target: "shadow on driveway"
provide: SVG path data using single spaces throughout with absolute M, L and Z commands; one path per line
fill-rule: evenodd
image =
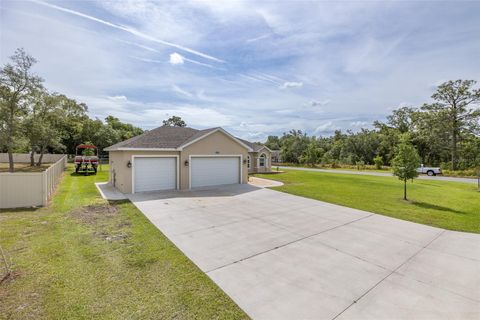
M 234 184 L 230 185 L 197 188 L 188 190 L 158 191 L 150 192 L 144 192 L 125 195 L 132 201 L 139 202 L 146 201 L 177 198 L 188 198 L 211 197 L 231 197 L 263 189 L 249 184 Z

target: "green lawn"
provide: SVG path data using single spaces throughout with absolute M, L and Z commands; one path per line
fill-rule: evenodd
M 239 307 L 187 258 L 128 201 L 109 203 L 99 197 L 93 182 L 106 180 L 108 169 L 104 166 L 97 176 L 79 176 L 72 174 L 71 168 L 66 174 L 50 207 L 33 210 L 1 210 L 0 215 L 0 244 L 13 261 L 14 276 L 0 283 L 0 319 L 239 319 L 247 317 Z
M 255 175 L 264 178 L 282 181 L 285 185 L 273 189 L 297 195 L 355 208 L 397 218 L 452 230 L 480 233 L 480 194 L 474 184 L 426 180 L 416 180 L 412 183 L 408 182 L 408 193 L 409 201 L 402 200 L 403 192 L 403 182 L 393 177 L 361 176 L 355 175 L 288 170 L 284 173 L 279 174 Z
M 276 167 L 281 166 L 293 167 L 308 168 L 313 168 L 327 170 L 359 171 L 366 172 L 392 173 L 391 167 L 387 166 L 383 166 L 382 169 L 376 169 L 374 165 L 366 165 L 359 168 L 354 165 L 339 165 L 335 168 L 331 168 L 331 166 L 327 166 L 317 165 L 309 166 L 304 164 L 287 163 L 283 164 L 272 164 L 272 170 L 276 170 Z M 442 172 L 442 176 L 454 177 L 477 178 L 478 174 L 477 169 L 471 168 L 470 169 L 451 171 L 453 170 L 443 169 Z

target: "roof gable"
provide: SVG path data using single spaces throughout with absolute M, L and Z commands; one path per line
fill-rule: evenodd
M 257 152 L 265 148 L 270 151 L 272 151 L 269 148 L 261 144 L 249 142 L 249 141 L 241 139 L 238 140 L 240 140 L 251 148 L 251 152 Z
M 263 150 L 264 149 L 268 150 L 266 151 L 272 152 L 269 148 L 263 145 L 258 149 L 254 151 L 257 152 L 259 152 Z
M 202 134 L 197 135 L 193 137 L 187 141 L 183 144 L 182 143 L 181 149 L 182 149 L 194 143 L 203 139 L 216 132 L 220 132 L 247 149 L 248 151 L 252 151 L 252 148 L 242 140 L 238 138 L 237 138 L 230 134 L 222 128 L 221 127 L 217 127 L 217 128 L 208 129 L 206 130 L 202 130 Z

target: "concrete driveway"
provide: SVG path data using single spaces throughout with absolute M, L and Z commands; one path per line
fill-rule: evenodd
M 248 185 L 234 185 L 217 189 L 163 193 L 148 193 L 131 195 L 130 199 L 162 232 L 254 319 L 480 319 L 480 235 L 447 231 L 357 210 Z

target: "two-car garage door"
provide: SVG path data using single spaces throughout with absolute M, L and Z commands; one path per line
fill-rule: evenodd
M 200 157 L 192 155 L 190 169 L 190 187 L 193 188 L 206 186 L 210 186 L 240 183 L 240 157 L 236 156 L 219 156 L 215 157 L 204 156 Z
M 190 161 L 189 168 L 190 188 L 241 183 L 241 163 L 239 156 L 191 156 Z M 134 192 L 140 192 L 178 189 L 177 186 L 178 180 L 177 157 L 148 157 L 136 156 L 134 159 L 133 174 Z
M 134 192 L 154 191 L 163 190 L 169 190 L 176 189 L 177 183 L 177 157 L 135 157 L 134 162 Z

